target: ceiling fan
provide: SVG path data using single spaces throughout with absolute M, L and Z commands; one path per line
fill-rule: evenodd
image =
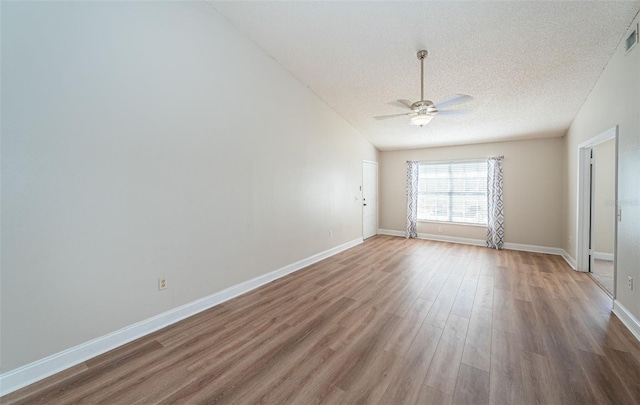
M 412 112 L 380 116 L 373 117 L 376 119 L 384 119 L 402 116 L 411 116 L 411 124 L 422 126 L 428 124 L 434 116 L 438 114 L 443 115 L 458 115 L 466 113 L 466 111 L 454 110 L 442 111 L 441 108 L 467 102 L 473 99 L 471 96 L 460 94 L 455 95 L 435 104 L 432 101 L 424 99 L 424 60 L 429 53 L 425 50 L 421 50 L 416 54 L 421 64 L 421 100 L 412 103 L 408 100 L 398 100 L 394 104 L 400 103 L 405 108 L 409 108 Z

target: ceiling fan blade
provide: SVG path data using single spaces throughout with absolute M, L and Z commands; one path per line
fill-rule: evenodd
M 437 115 L 448 115 L 452 116 L 467 115 L 471 113 L 471 110 L 448 110 L 440 111 L 440 109 L 437 113 Z
M 408 100 L 398 100 L 387 103 L 387 104 L 405 109 L 406 108 L 412 109 L 411 108 L 411 102 Z
M 379 120 L 384 119 L 396 117 L 403 116 L 415 115 L 417 113 L 411 112 L 410 113 L 394 114 L 390 115 L 378 116 L 372 117 Z
M 435 102 L 435 107 L 438 109 L 457 104 L 459 104 L 473 100 L 474 99 L 470 96 L 461 94 L 457 94 L 453 96 L 441 101 L 442 102 L 436 103 Z
M 411 109 L 413 103 L 411 101 L 404 99 L 399 99 L 398 98 L 397 103 L 403 104 L 402 105 L 407 107 Z

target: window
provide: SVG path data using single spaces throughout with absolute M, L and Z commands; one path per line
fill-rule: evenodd
M 487 161 L 466 161 L 464 162 L 436 163 L 419 163 L 418 190 L 418 220 L 429 221 L 437 221 L 487 225 Z

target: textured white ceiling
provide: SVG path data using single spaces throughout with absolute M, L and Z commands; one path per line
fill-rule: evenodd
M 492 1 L 355 2 L 331 1 L 310 2 L 251 1 L 225 2 L 211 1 L 212 6 L 254 41 L 356 128 L 380 150 L 415 148 L 527 138 L 563 136 L 640 8 L 640 1 L 531 1 L 496 2 Z M 409 124 L 407 116 L 378 122 L 373 116 L 405 112 L 401 108 L 388 104 L 397 99 L 420 100 L 420 71 L 416 52 L 421 49 L 429 50 L 425 65 L 425 98 L 437 102 L 455 93 L 472 95 L 474 100 L 457 108 L 472 108 L 472 113 L 465 116 L 436 116 L 431 123 L 421 128 Z

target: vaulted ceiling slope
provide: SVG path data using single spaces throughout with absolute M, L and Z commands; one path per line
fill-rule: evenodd
M 224 2 L 212 1 L 211 5 L 254 41 L 356 128 L 380 150 L 404 149 L 541 137 L 563 136 L 640 8 L 640 1 L 425 1 L 421 2 L 337 1 L 258 1 Z M 411 126 L 408 116 L 376 121 L 373 116 L 406 112 L 400 106 L 388 104 L 398 99 L 420 100 L 420 66 L 416 54 L 421 48 L 430 52 L 425 62 L 425 98 L 437 102 L 455 93 L 470 94 L 475 100 L 455 108 L 472 109 L 472 113 L 462 116 L 437 116 L 425 127 Z

